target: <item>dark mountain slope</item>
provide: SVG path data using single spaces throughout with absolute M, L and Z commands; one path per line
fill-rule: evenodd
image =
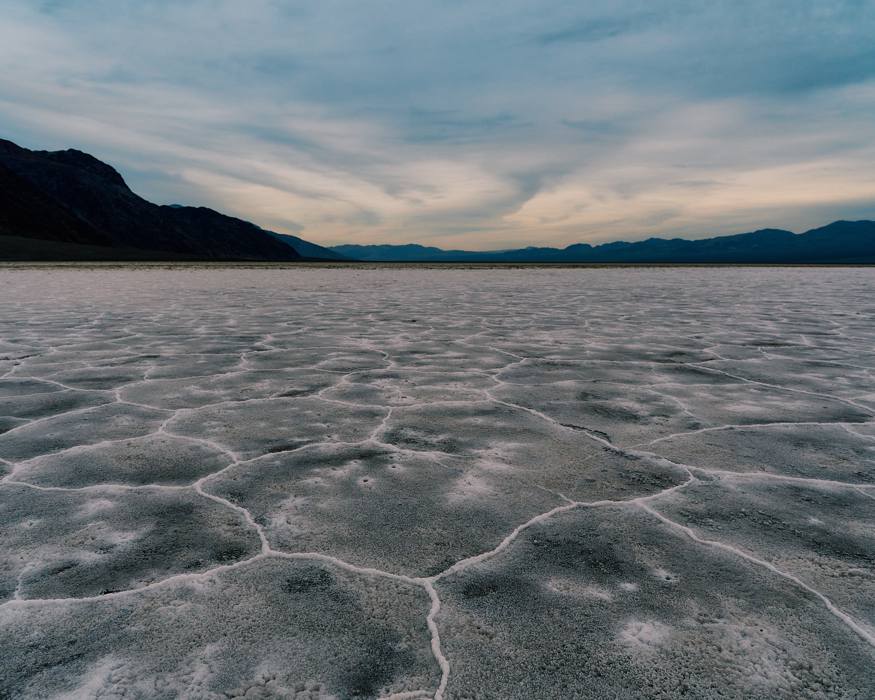
M 0 261 L 37 262 L 120 262 L 124 261 L 139 262 L 149 261 L 160 262 L 188 261 L 195 262 L 204 261 L 203 256 L 189 256 L 184 254 L 173 252 L 74 243 L 36 238 L 28 238 L 0 235 Z
M 186 258 L 256 260 L 296 260 L 302 258 L 296 251 L 253 224 L 201 207 L 161 206 L 148 202 L 131 191 L 117 171 L 88 154 L 75 150 L 52 152 L 26 150 L 8 141 L 0 140 L 0 234 L 22 238 L 178 254 Z
M 315 260 L 328 260 L 347 261 L 350 259 L 338 251 L 309 242 L 293 235 L 276 233 L 268 231 L 268 233 L 276 239 L 291 247 L 304 257 Z
M 11 234 L 18 232 L 29 232 L 34 237 L 63 242 L 111 245 L 109 238 L 97 231 L 89 224 L 79 218 L 25 180 L 0 164 L 0 233 Z

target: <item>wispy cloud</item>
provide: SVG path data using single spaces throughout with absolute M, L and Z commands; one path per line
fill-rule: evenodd
M 596 42 L 614 38 L 624 34 L 641 30 L 659 21 L 662 15 L 652 12 L 615 17 L 607 16 L 592 18 L 574 22 L 541 34 L 535 37 L 539 44 L 546 45 L 561 43 L 585 43 Z
M 875 51 L 875 4 L 851 0 L 802 0 L 792 3 L 613 0 L 529 2 L 348 1 L 116 0 L 1 0 L 0 134 L 36 148 L 80 147 L 118 166 L 137 192 L 159 201 L 204 204 L 321 242 L 417 242 L 483 248 L 641 237 L 656 234 L 708 235 L 768 225 L 804 228 L 832 217 L 875 215 Z

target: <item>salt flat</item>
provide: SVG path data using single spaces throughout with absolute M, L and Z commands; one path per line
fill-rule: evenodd
M 135 267 L 0 269 L 0 638 L 0 697 L 21 698 L 667 698 L 875 698 L 875 272 L 869 269 L 639 268 L 626 269 L 220 268 Z

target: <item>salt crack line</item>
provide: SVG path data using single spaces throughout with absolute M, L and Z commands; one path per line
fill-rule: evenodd
M 46 416 L 41 417 L 16 426 L 6 431 L 2 436 L 14 435 L 19 431 L 39 425 L 57 418 L 68 417 L 94 411 L 99 408 L 114 405 L 115 401 L 108 398 L 105 403 L 73 409 Z M 58 394 L 63 392 L 57 392 Z
M 672 433 L 647 442 L 637 443 L 630 447 L 646 447 L 669 440 L 712 432 L 752 429 L 764 429 L 794 427 L 820 427 L 835 426 L 847 429 L 848 423 L 843 421 L 832 422 L 828 421 L 801 421 L 797 422 L 787 421 L 738 424 L 725 424 L 714 426 L 710 426 L 694 430 Z M 869 420 L 858 424 L 863 425 L 869 424 Z
M 72 391 L 64 389 L 61 389 L 57 391 L 40 391 L 25 393 L 17 393 L 13 395 L 4 396 L 3 399 L 24 399 L 36 397 L 49 397 L 63 395 L 72 393 Z M 80 391 L 98 392 L 103 393 L 103 390 L 93 390 L 82 390 Z M 24 377 L 27 379 L 36 379 L 31 377 Z M 1 380 L 4 377 L 0 377 Z
M 44 486 L 11 479 L 2 479 L 0 483 L 7 485 L 17 486 L 45 492 L 79 493 L 98 492 L 106 490 L 128 491 L 151 490 L 181 491 L 189 489 L 189 485 L 140 484 L 129 484 L 103 483 L 77 487 Z
M 431 647 L 432 653 L 438 664 L 441 671 L 441 678 L 438 687 L 434 693 L 433 700 L 442 700 L 448 683 L 450 672 L 450 665 L 442 651 L 440 635 L 436 621 L 436 617 L 441 608 L 441 601 L 431 581 L 427 581 L 423 584 L 431 600 L 431 606 L 426 619 L 427 626 L 431 635 Z
M 369 435 L 365 440 L 365 442 L 380 442 L 377 437 L 383 434 L 393 414 L 394 408 L 395 407 L 389 406 L 385 416 L 380 423 Z
M 217 442 L 208 439 L 195 437 L 172 432 L 165 427 L 174 418 L 173 416 L 159 426 L 155 432 L 148 435 L 164 435 L 181 440 L 199 444 L 207 446 L 231 459 L 234 464 L 244 462 L 237 453 L 225 446 Z M 226 467 L 218 471 L 224 471 Z M 220 472 L 213 472 L 215 474 Z
M 256 532 L 259 538 L 261 547 L 261 551 L 264 555 L 270 553 L 271 549 L 262 527 L 254 519 L 249 510 L 217 495 L 212 494 L 204 490 L 199 482 L 195 482 L 193 488 L 197 493 L 206 498 L 229 508 L 242 515 L 246 521 Z
M 374 577 L 384 578 L 402 583 L 421 587 L 425 587 L 426 579 L 408 576 L 370 567 L 359 566 L 329 555 L 318 552 L 286 552 L 274 549 L 269 544 L 264 556 L 292 560 L 315 560 L 330 564 L 352 573 Z
M 751 379 L 709 366 L 703 366 L 698 363 L 680 363 L 687 366 L 694 367 L 726 376 L 742 382 L 777 390 L 815 397 L 834 401 L 846 404 L 859 410 L 869 415 L 875 415 L 872 408 L 856 402 L 850 399 L 845 399 L 834 395 L 792 388 Z
M 818 485 L 839 488 L 848 488 L 858 490 L 869 487 L 875 487 L 875 484 L 858 483 L 808 477 L 801 477 L 765 472 L 736 472 L 728 470 L 706 468 L 690 465 L 689 469 L 707 474 L 729 479 L 758 479 L 789 482 L 803 485 L 814 486 Z
M 637 459 L 643 459 L 685 470 L 691 476 L 689 467 L 681 463 L 675 462 L 657 453 L 632 448 L 624 448 L 615 444 L 608 439 L 588 429 L 562 423 L 542 412 L 521 405 L 515 404 L 498 399 L 487 392 L 492 402 L 514 409 L 521 410 L 550 423 L 564 430 L 581 433 L 590 439 L 615 453 Z
M 110 393 L 110 390 L 104 389 L 96 389 L 81 387 L 77 387 L 44 377 L 42 377 L 35 375 L 18 375 L 19 378 L 30 379 L 55 386 L 56 386 L 65 391 L 88 393 Z M 89 368 L 87 365 L 81 369 Z
M 341 405 L 353 408 L 369 408 L 386 409 L 385 405 L 378 404 L 360 403 L 328 398 L 323 395 L 317 395 L 315 394 L 307 398 L 327 403 Z M 336 388 L 335 385 L 329 388 Z
M 842 428 L 852 435 L 856 437 L 861 438 L 868 440 L 875 440 L 875 434 L 871 435 L 868 435 L 864 433 L 860 433 L 852 428 L 855 426 L 874 425 L 870 422 L 863 422 L 865 423 L 844 424 L 840 424 Z
M 783 571 L 768 561 L 761 559 L 731 545 L 715 540 L 710 540 L 699 537 L 692 529 L 671 519 L 644 503 L 639 503 L 639 507 L 662 522 L 680 531 L 695 542 L 729 552 L 759 566 L 763 567 L 791 582 L 819 599 L 832 614 L 871 646 L 875 648 L 875 636 L 865 629 L 852 617 L 837 607 L 827 596 L 810 586 L 794 575 Z
M 227 571 L 236 569 L 268 557 L 263 553 L 259 553 L 251 557 L 228 564 L 221 565 L 199 572 L 175 574 L 138 587 L 89 596 L 53 598 L 22 598 L 8 600 L 0 604 L 0 609 L 7 607 L 20 606 L 36 606 L 46 604 L 67 604 L 97 602 L 138 594 L 168 585 L 203 579 Z
M 467 558 L 457 562 L 445 570 L 427 579 L 434 582 L 472 566 L 492 558 L 502 552 L 513 543 L 520 533 L 532 526 L 545 521 L 554 515 L 580 507 L 583 504 L 576 502 L 561 505 L 538 515 L 518 526 L 499 543 L 495 548 Z
M 9 481 L 21 468 L 38 464 L 44 459 L 90 451 L 95 449 L 127 443 L 138 443 L 160 436 L 207 446 L 228 458 L 233 463 L 206 476 L 218 474 L 234 464 L 243 463 L 253 460 L 238 460 L 236 454 L 216 442 L 200 438 L 172 433 L 160 427 L 156 431 L 133 437 L 128 437 L 105 440 L 92 443 L 84 443 L 53 452 L 44 453 L 18 462 L 13 462 L 0 458 L 0 464 L 5 464 L 12 468 L 11 473 L 4 477 L 0 482 Z M 266 455 L 260 455 L 257 459 Z

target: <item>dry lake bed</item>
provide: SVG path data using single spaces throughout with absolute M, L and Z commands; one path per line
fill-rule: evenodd
M 130 267 L 0 269 L 0 698 L 411 698 L 462 699 L 677 698 L 875 698 L 875 270 L 829 268 L 425 269 Z

